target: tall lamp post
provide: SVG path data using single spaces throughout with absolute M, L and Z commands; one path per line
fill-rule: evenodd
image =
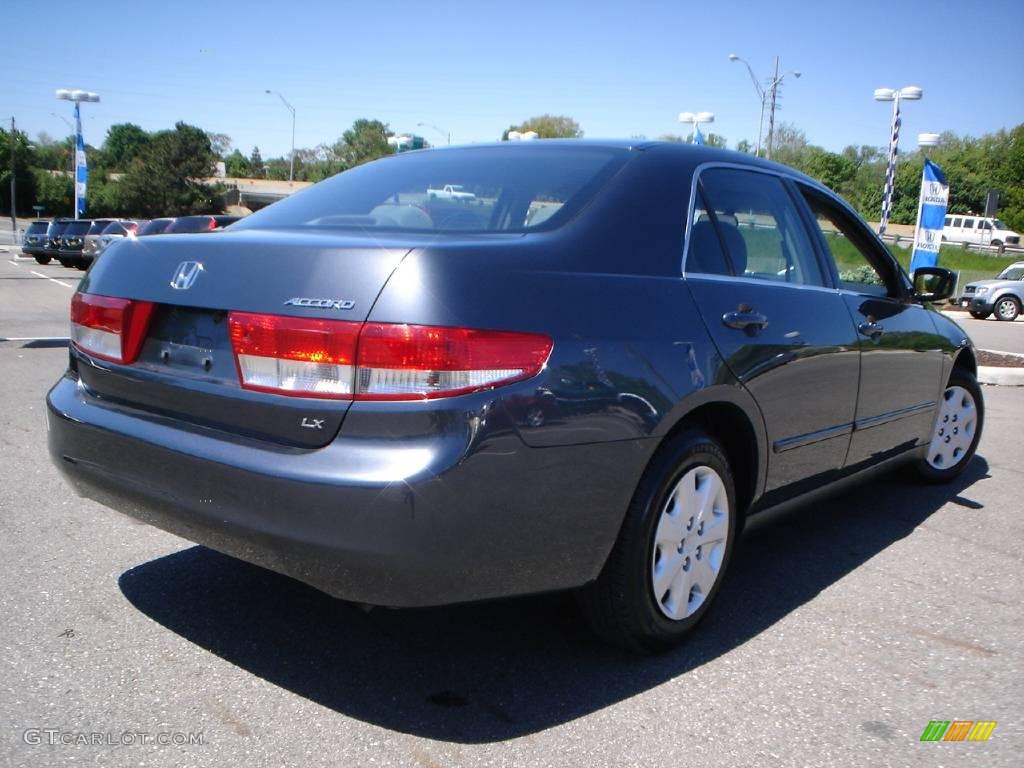
M 701 112 L 697 113 L 687 112 L 681 112 L 678 117 L 679 122 L 686 124 L 693 124 L 693 129 L 691 135 L 695 144 L 696 138 L 699 133 L 699 124 L 704 123 L 714 123 L 714 114 L 710 112 Z
M 451 145 L 451 133 L 433 124 L 421 122 L 417 123 L 417 127 L 427 127 L 431 128 L 440 134 L 446 136 L 447 145 Z
M 17 230 L 16 207 L 15 203 L 16 199 L 16 146 L 15 131 L 16 125 L 14 115 L 11 119 L 10 148 L 10 196 L 11 214 L 12 234 L 14 238 L 14 242 L 17 242 Z
M 80 90 L 59 89 L 54 93 L 58 99 L 72 101 L 74 106 L 76 141 L 75 156 L 75 195 L 74 218 L 78 219 L 84 211 L 86 200 L 87 178 L 87 165 L 84 141 L 81 127 L 80 104 L 84 102 L 89 103 L 99 102 L 100 98 L 96 93 Z
M 266 89 L 264 93 L 268 94 L 277 95 L 285 106 L 291 112 L 292 118 L 292 133 L 289 178 L 290 182 L 294 180 L 295 139 L 295 125 L 296 111 L 294 107 L 285 99 L 283 95 L 278 92 Z
M 893 101 L 893 108 L 888 159 L 879 231 L 880 236 L 885 234 L 890 216 L 895 177 L 895 172 L 898 150 L 899 131 L 901 126 L 900 107 L 900 100 L 920 100 L 923 96 L 923 91 L 920 87 L 912 86 L 906 86 L 900 89 L 879 88 L 874 91 L 874 100 L 879 101 Z
M 764 117 L 766 104 L 769 108 L 769 121 L 766 158 L 770 159 L 772 154 L 774 131 L 774 117 L 777 106 L 778 92 L 779 87 L 788 75 L 793 75 L 796 79 L 801 77 L 801 71 L 791 70 L 779 75 L 779 56 L 775 57 L 774 75 L 768 79 L 766 87 L 762 87 L 748 62 L 732 52 L 728 57 L 731 62 L 740 61 L 746 66 L 759 97 L 761 104 L 761 113 L 759 121 L 759 127 L 757 147 L 755 154 L 760 156 Z

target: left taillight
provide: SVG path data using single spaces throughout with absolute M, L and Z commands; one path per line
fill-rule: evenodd
M 74 345 L 91 356 L 121 364 L 129 364 L 136 360 L 146 336 L 154 303 L 78 292 L 71 299 L 71 340 Z

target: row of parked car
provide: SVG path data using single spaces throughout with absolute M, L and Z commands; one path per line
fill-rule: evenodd
M 64 267 L 85 270 L 99 254 L 115 240 L 126 237 L 137 237 L 176 233 L 196 233 L 220 229 L 238 220 L 237 216 L 207 215 L 197 215 L 146 220 L 102 219 L 93 220 L 65 218 L 33 221 L 26 232 L 22 247 L 22 253 L 33 258 L 41 265 L 56 260 Z

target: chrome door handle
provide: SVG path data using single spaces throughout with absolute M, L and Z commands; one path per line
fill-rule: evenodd
M 882 325 L 872 321 L 864 321 L 857 326 L 860 333 L 875 340 L 883 334 L 885 330 Z

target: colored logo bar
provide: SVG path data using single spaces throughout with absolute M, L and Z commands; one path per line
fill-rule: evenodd
M 930 721 L 921 736 L 919 741 L 988 741 L 998 721 Z

